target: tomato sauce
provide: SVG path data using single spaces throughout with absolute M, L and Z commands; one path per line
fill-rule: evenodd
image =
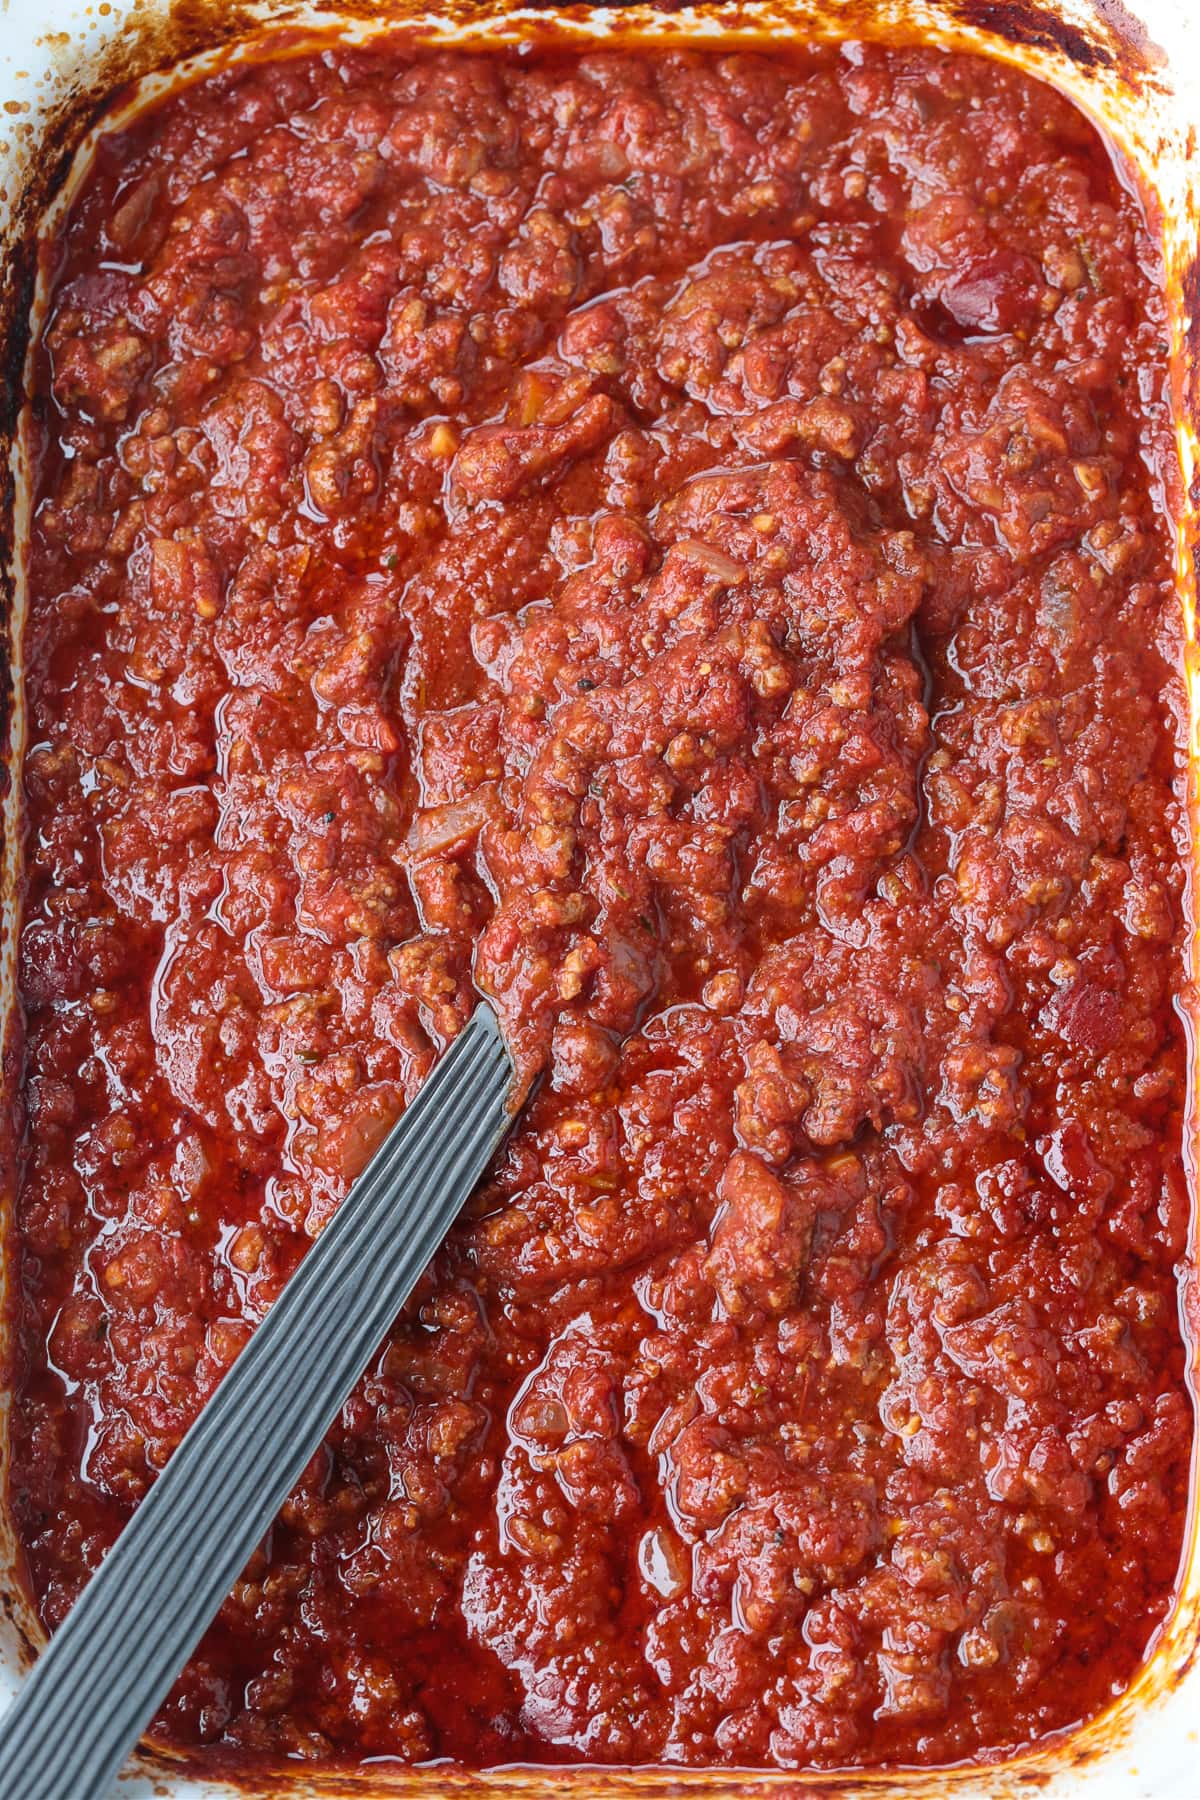
M 1170 1607 L 1186 1512 L 1191 1430 L 1177 1287 L 1188 1231 L 1182 969 L 1185 816 L 1165 309 L 1155 237 L 1092 127 L 1062 98 L 1008 68 L 951 54 L 854 45 L 785 54 L 339 51 L 226 68 L 108 136 L 49 254 L 54 296 L 36 367 L 23 996 L 27 1027 L 13 1501 L 41 1614 L 53 1629 L 369 1155 L 485 991 L 495 999 L 532 1096 L 514 1133 L 173 1692 L 156 1730 L 208 1758 L 857 1767 L 998 1756 L 1093 1715 L 1128 1683 Z

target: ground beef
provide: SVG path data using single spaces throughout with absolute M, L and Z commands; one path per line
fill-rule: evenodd
M 1154 237 L 1091 127 L 1062 99 L 1005 67 L 932 51 L 846 45 L 809 54 L 344 52 L 231 66 L 108 137 L 53 247 L 54 305 L 37 357 L 24 940 L 28 1138 L 19 1212 L 19 1394 L 11 1491 L 42 1615 L 52 1628 L 482 989 L 494 999 L 532 1095 L 523 1118 L 163 1709 L 160 1734 L 207 1757 L 858 1766 L 947 1762 L 1005 1751 L 1095 1712 L 1128 1681 L 1168 1608 L 1181 1548 L 1191 1436 L 1175 1283 L 1186 1240 L 1181 904 L 1185 857 L 1166 341 Z

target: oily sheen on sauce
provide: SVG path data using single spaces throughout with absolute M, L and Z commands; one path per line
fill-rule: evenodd
M 527 1113 L 161 1712 L 160 1736 L 211 1761 L 297 1758 L 860 1766 L 998 1755 L 1093 1714 L 1129 1681 L 1170 1604 L 1184 1526 L 1191 1433 L 1176 1285 L 1185 1243 L 1181 743 L 1164 306 L 1152 232 L 1091 127 L 1062 98 L 1001 66 L 936 52 L 850 45 L 806 54 L 331 52 L 226 69 L 107 137 L 49 256 L 54 302 L 37 358 L 23 988 L 28 1131 L 19 1210 L 14 1506 L 42 1616 L 54 1626 L 357 1172 L 485 988 L 535 1089 Z

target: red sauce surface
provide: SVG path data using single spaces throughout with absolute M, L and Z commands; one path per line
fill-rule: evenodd
M 1178 628 L 1163 485 L 1172 452 L 1156 241 L 1089 124 L 1055 94 L 1000 66 L 934 52 L 854 47 L 797 55 L 328 55 L 226 70 L 109 137 L 54 247 L 55 300 L 40 354 L 29 667 L 26 1164 L 20 1203 L 19 1394 L 12 1494 L 42 1615 L 54 1626 L 368 1155 L 469 1013 L 476 984 L 494 995 L 536 1090 L 524 1118 L 171 1697 L 160 1732 L 214 1756 L 860 1765 L 998 1754 L 1092 1714 L 1127 1683 L 1171 1604 L 1192 1439 L 1176 1288 L 1189 1214 L 1181 1157 L 1186 1052 L 1178 1015 L 1183 860 Z

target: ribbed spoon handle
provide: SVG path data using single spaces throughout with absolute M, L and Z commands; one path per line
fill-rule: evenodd
M 0 1727 L 0 1794 L 7 1800 L 103 1800 L 120 1765 L 141 1735 L 339 1411 L 511 1124 L 508 1097 L 514 1071 L 490 1006 L 483 1001 L 306 1256 L 181 1443 L 47 1648 Z

